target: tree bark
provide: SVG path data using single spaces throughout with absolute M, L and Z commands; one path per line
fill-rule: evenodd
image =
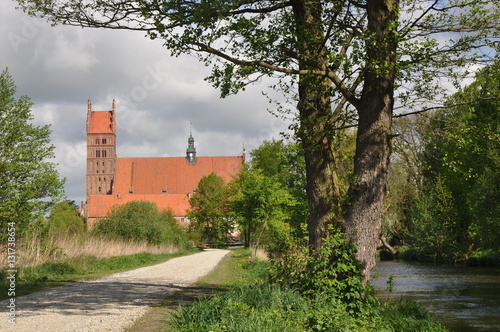
M 346 208 L 344 228 L 349 241 L 357 246 L 356 257 L 361 264 L 361 272 L 366 283 L 369 279 L 371 271 L 375 265 L 377 244 L 380 236 L 383 218 L 384 204 L 390 153 L 392 114 L 394 99 L 394 87 L 397 37 L 396 32 L 399 0 L 367 0 L 368 28 L 371 36 L 367 40 L 367 67 L 365 73 L 363 90 L 357 110 L 359 115 L 354 168 L 355 181 L 349 190 L 349 196 L 350 202 Z
M 340 192 L 337 178 L 335 157 L 333 149 L 333 135 L 330 131 L 328 120 L 331 116 L 331 87 L 332 83 L 328 78 L 315 75 L 300 75 L 299 80 L 299 102 L 297 106 L 300 119 L 300 126 L 298 135 L 304 148 L 307 180 L 306 187 L 309 210 L 309 220 L 308 225 L 310 250 L 313 255 L 321 246 L 322 240 L 325 235 L 326 225 L 339 219 L 339 213 Z M 329 62 L 323 46 L 324 38 L 321 1 L 317 0 L 291 0 L 296 22 L 300 69 L 311 69 L 311 63 L 316 68 L 326 68 Z

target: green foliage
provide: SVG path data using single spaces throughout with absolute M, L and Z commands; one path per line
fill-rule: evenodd
M 358 310 L 364 299 L 369 299 L 367 291 L 363 285 L 363 279 L 359 271 L 359 265 L 354 257 L 355 250 L 354 246 L 346 243 L 345 236 L 338 230 L 333 229 L 329 232 L 329 236 L 324 239 L 324 243 L 320 250 L 313 256 L 307 255 L 308 249 L 303 246 L 299 246 L 292 250 L 288 250 L 281 258 L 275 262 L 272 274 L 275 281 L 286 284 L 298 289 L 303 293 L 311 296 L 315 294 L 325 294 L 334 298 L 343 303 L 349 310 L 352 313 Z
M 395 276 L 391 274 L 388 277 L 386 289 L 387 289 L 389 293 L 392 293 L 394 286 L 396 282 L 396 276 Z
M 190 201 L 191 208 L 187 215 L 191 220 L 191 229 L 201 232 L 203 239 L 210 240 L 210 246 L 217 248 L 224 247 L 227 245 L 233 226 L 232 220 L 229 207 L 229 192 L 227 186 L 222 178 L 214 173 L 202 178 L 199 183 L 196 191 Z
M 499 239 L 497 230 L 500 225 L 500 208 L 498 202 L 500 198 L 500 176 L 497 170 L 500 169 L 500 103 L 496 97 L 500 92 L 500 64 L 496 63 L 479 72 L 475 82 L 454 95 L 449 101 L 450 107 L 433 115 L 429 131 L 423 136 L 425 149 L 422 156 L 423 160 L 424 191 L 416 200 L 410 214 L 410 232 L 411 246 L 419 252 L 424 258 L 445 261 L 461 261 L 473 255 L 478 250 L 499 250 Z
M 55 156 L 53 152 L 54 148 L 50 143 L 50 130 L 48 126 L 36 126 L 30 123 L 33 119 L 30 109 L 33 105 L 28 96 L 22 96 L 18 99 L 15 98 L 16 88 L 12 79 L 6 69 L 0 74 L 0 242 L 4 241 L 8 233 L 6 229 L 8 224 L 15 225 L 17 238 L 21 237 L 28 228 L 28 224 L 46 213 L 54 201 L 60 200 L 64 181 L 60 179 L 54 163 L 47 161 Z
M 79 216 L 77 211 L 75 209 L 70 203 L 66 201 L 67 202 L 56 203 L 52 208 L 47 222 L 43 223 L 43 227 L 42 232 L 46 234 L 46 236 L 60 236 L 80 234 L 85 231 L 85 227 L 84 223 L 83 218 Z
M 290 214 L 289 209 L 294 207 L 296 201 L 275 177 L 265 177 L 259 169 L 253 170 L 243 169 L 232 184 L 233 192 L 231 199 L 231 208 L 236 216 L 240 231 L 243 233 L 244 240 L 246 245 L 258 246 L 262 245 L 272 252 L 278 252 L 287 246 L 291 240 Z
M 300 144 L 285 144 L 283 140 L 273 140 L 271 141 L 264 141 L 261 146 L 251 152 L 252 157 L 249 166 L 249 170 L 259 172 L 266 178 L 274 178 L 270 181 L 281 183 L 281 188 L 286 189 L 294 201 L 293 206 L 288 206 L 286 210 L 288 211 L 287 222 L 294 237 L 301 238 L 307 236 L 307 227 L 308 211 L 306 189 L 306 180 L 304 155 Z
M 133 201 L 122 205 L 114 206 L 108 213 L 107 217 L 100 219 L 94 227 L 93 232 L 100 234 L 138 241 L 145 241 L 152 244 L 159 244 L 164 243 L 182 246 L 186 246 L 185 236 L 180 228 L 176 223 L 175 219 L 170 211 L 160 211 L 155 203 L 144 201 Z

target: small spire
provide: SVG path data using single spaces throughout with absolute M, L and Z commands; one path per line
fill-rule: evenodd
M 190 124 L 190 135 L 188 139 L 188 146 L 186 150 L 186 158 L 189 164 L 194 164 L 196 161 L 196 150 L 194 142 L 194 139 L 192 135 L 192 124 Z

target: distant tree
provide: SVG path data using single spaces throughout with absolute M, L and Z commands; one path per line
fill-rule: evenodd
M 295 237 L 302 238 L 307 237 L 307 223 L 309 211 L 308 211 L 306 187 L 306 176 L 304 154 L 300 144 L 285 144 L 283 140 L 274 140 L 270 141 L 265 141 L 257 148 L 251 151 L 251 160 L 249 164 L 249 171 L 258 171 L 260 175 L 266 178 L 273 178 L 266 181 L 276 182 L 282 185 L 280 189 L 286 189 L 293 199 L 295 203 L 287 208 L 289 214 L 286 219 L 290 226 Z
M 231 198 L 231 207 L 236 218 L 239 230 L 243 233 L 244 241 L 247 246 L 263 246 L 272 252 L 278 252 L 286 249 L 291 243 L 292 229 L 290 223 L 292 215 L 291 211 L 297 202 L 287 189 L 283 187 L 276 177 L 266 176 L 262 174 L 260 169 L 253 170 L 243 169 L 235 180 L 231 183 L 233 190 L 233 195 Z
M 422 192 L 423 186 L 423 167 L 420 158 L 424 148 L 423 137 L 429 129 L 428 114 L 417 114 L 396 119 L 393 124 L 393 130 L 395 134 L 389 174 L 385 207 L 383 230 L 382 234 L 388 241 L 392 241 L 396 244 L 401 244 L 406 239 L 407 231 L 407 227 L 406 223 L 410 208 L 418 195 Z
M 37 126 L 31 123 L 33 117 L 30 110 L 33 105 L 28 96 L 22 96 L 18 99 L 15 98 L 16 88 L 12 79 L 7 70 L 4 70 L 0 76 L 0 224 L 1 228 L 0 235 L 0 241 L 5 240 L 7 234 L 6 229 L 9 223 L 16 226 L 18 238 L 27 230 L 29 223 L 48 212 L 51 205 L 62 198 L 64 181 L 60 177 L 56 169 L 56 164 L 49 161 L 54 155 L 54 146 L 50 144 L 50 131 L 49 126 Z
M 46 224 L 47 234 L 49 236 L 62 236 L 74 234 L 80 234 L 85 231 L 85 227 L 83 218 L 79 216 L 77 211 L 71 201 L 66 201 L 55 204 L 52 208 Z
M 125 204 L 114 206 L 108 213 L 107 217 L 99 219 L 92 231 L 97 234 L 100 234 L 138 241 L 142 241 L 154 244 L 172 244 L 184 247 L 185 243 L 183 232 L 177 224 L 175 219 L 170 211 L 160 211 L 155 203 L 144 201 L 132 201 Z
M 201 232 L 203 239 L 210 241 L 210 245 L 214 247 L 223 247 L 227 245 L 229 237 L 233 228 L 233 224 L 229 207 L 229 192 L 226 184 L 222 178 L 214 173 L 209 174 L 201 179 L 193 196 L 190 200 L 191 207 L 187 215 L 191 219 L 191 223 L 192 228 Z

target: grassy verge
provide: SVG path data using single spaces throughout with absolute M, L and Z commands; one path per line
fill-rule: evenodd
M 175 257 L 191 254 L 200 250 L 189 250 L 180 252 L 159 254 L 141 253 L 131 255 L 99 258 L 89 255 L 57 260 L 53 262 L 48 262 L 38 265 L 18 268 L 16 284 L 16 296 L 20 296 L 32 293 L 40 290 L 57 286 L 76 281 L 96 278 L 115 273 L 164 262 Z M 8 282 L 6 269 L 0 272 L 0 286 L 2 290 L 0 293 L 0 300 L 8 298 Z
M 242 268 L 247 264 L 247 260 L 250 255 L 250 250 L 239 248 L 237 249 L 231 249 L 231 253 L 225 256 L 214 270 L 193 285 L 175 293 L 153 307 L 131 327 L 125 331 L 130 332 L 163 331 L 173 332 L 176 331 L 169 324 L 173 313 L 177 311 L 180 305 L 185 306 L 192 305 L 200 301 L 207 300 L 214 295 L 226 293 L 229 288 L 235 285 L 241 280 L 244 269 Z

